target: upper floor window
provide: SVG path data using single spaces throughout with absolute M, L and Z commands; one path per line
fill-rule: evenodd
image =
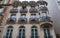
M 14 9 L 15 11 L 19 9 L 17 7 L 13 7 L 13 11 Z
M 10 25 L 7 29 L 6 38 L 12 38 L 13 27 L 11 26 Z
M 47 15 L 47 13 L 46 12 L 42 12 L 40 15 L 40 17 L 46 17 Z
M 31 14 L 31 18 L 36 18 L 36 14 Z
M 36 26 L 33 26 L 31 29 L 31 38 L 38 38 L 38 31 Z
M 9 0 L 3 0 L 3 4 L 7 4 Z
M 11 17 L 13 19 L 17 18 L 16 17 L 16 14 L 12 14 Z
M 26 6 L 22 6 L 23 10 L 27 9 L 26 8 Z
M 26 27 L 23 26 L 19 27 L 19 38 L 25 38 L 25 28 Z
M 26 18 L 26 14 L 21 14 L 21 18 Z

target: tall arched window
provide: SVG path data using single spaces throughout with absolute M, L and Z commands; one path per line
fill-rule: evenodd
M 44 38 L 52 38 L 50 34 L 50 28 L 46 27 L 44 27 Z
M 20 26 L 19 29 L 19 38 L 25 38 L 25 27 L 24 26 Z
M 38 38 L 38 31 L 36 26 L 33 26 L 31 29 L 31 38 Z
M 14 27 L 10 26 L 7 28 L 6 38 L 12 38 L 12 34 L 13 28 Z

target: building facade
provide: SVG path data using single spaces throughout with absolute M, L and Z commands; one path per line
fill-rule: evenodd
M 0 24 L 0 38 L 56 38 L 55 29 L 54 31 L 53 21 L 52 21 L 50 16 L 48 15 L 49 13 L 49 9 L 47 8 L 48 2 L 42 0 L 40 1 L 28 1 L 30 2 L 26 1 L 22 1 L 22 2 L 18 0 L 13 0 L 3 1 L 1 0 L 0 3 L 0 10 L 1 8 L 0 17 L 0 21 L 1 19 Z

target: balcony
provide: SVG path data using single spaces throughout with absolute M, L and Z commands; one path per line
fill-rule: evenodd
M 48 3 L 45 1 L 37 1 L 38 4 L 42 5 L 46 5 L 47 7 Z
M 37 18 L 31 18 L 29 19 L 30 23 L 39 23 L 39 19 Z
M 26 7 L 25 9 L 21 8 L 20 13 L 27 13 L 28 11 L 28 9 Z
M 23 1 L 21 5 L 23 6 L 27 6 L 29 4 L 28 1 Z
M 31 8 L 30 8 L 29 12 L 32 13 L 37 13 L 39 11 L 35 8 L 33 7 Z
M 21 5 L 21 2 L 19 1 L 15 1 L 11 4 L 14 6 L 18 6 Z
M 42 17 L 40 18 L 40 22 L 53 22 L 49 16 L 45 16 L 47 17 Z
M 16 18 L 8 18 L 7 23 L 8 24 L 15 24 L 16 22 Z
M 19 17 L 18 24 L 23 24 L 27 23 L 27 18 L 20 18 Z
M 30 6 L 34 6 L 39 5 L 34 1 L 30 1 L 29 4 Z
M 48 8 L 44 5 L 40 5 L 39 10 L 44 11 L 48 11 Z
M 17 13 L 18 11 L 19 10 L 15 7 L 11 9 L 10 12 L 11 13 Z

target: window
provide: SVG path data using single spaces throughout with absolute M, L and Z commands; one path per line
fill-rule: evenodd
M 51 38 L 50 35 L 50 29 L 48 28 L 44 28 L 44 35 L 45 37 L 43 38 Z
M 40 17 L 46 17 L 47 15 L 47 13 L 46 12 L 42 12 L 40 15 Z
M 21 14 L 21 18 L 23 19 L 26 18 L 26 14 Z
M 16 18 L 16 14 L 12 14 L 11 17 L 11 19 L 15 19 Z
M 26 27 L 23 26 L 19 27 L 19 38 L 25 38 L 25 28 Z
M 8 0 L 3 0 L 3 4 L 7 4 Z
M 31 38 L 38 38 L 38 31 L 36 26 L 33 26 L 31 29 Z
M 18 8 L 17 7 L 13 7 L 13 9 L 11 10 L 18 11 Z
M 23 10 L 27 9 L 26 8 L 26 6 L 22 6 Z
M 12 38 L 13 27 L 11 26 L 10 25 L 7 29 L 6 38 Z
M 31 14 L 31 18 L 35 19 L 36 18 L 36 14 Z

